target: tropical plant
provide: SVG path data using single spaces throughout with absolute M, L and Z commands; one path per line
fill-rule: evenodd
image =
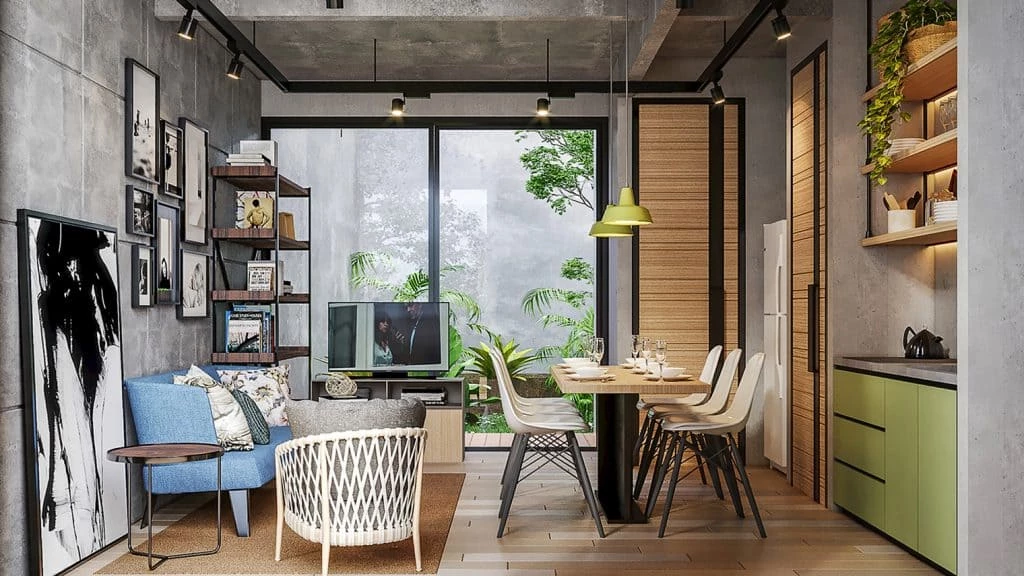
M 544 358 L 572 356 L 586 348 L 589 338 L 594 334 L 595 324 L 595 313 L 592 305 L 594 277 L 593 265 L 578 257 L 573 257 L 562 263 L 560 277 L 583 285 L 580 289 L 545 287 L 531 289 L 522 299 L 521 308 L 528 315 L 537 319 L 546 328 L 557 327 L 569 330 L 565 342 L 560 345 L 549 345 L 538 350 L 538 354 Z
M 879 27 L 877 35 L 868 50 L 880 74 L 880 86 L 874 97 L 868 102 L 864 118 L 858 124 L 862 133 L 870 138 L 870 149 L 867 161 L 873 165 L 870 174 L 871 182 L 882 186 L 888 181 L 884 173 L 893 161 L 888 153 L 893 123 L 898 119 L 908 122 L 910 114 L 902 110 L 903 96 L 903 85 L 908 65 L 901 53 L 910 31 L 931 24 L 941 25 L 956 18 L 956 9 L 942 0 L 910 0 L 900 10 L 890 14 Z
M 531 134 L 539 136 L 541 144 L 530 148 L 521 154 L 520 162 L 529 173 L 526 189 L 535 199 L 545 201 L 559 216 L 564 214 L 572 204 L 583 206 L 592 211 L 594 207 L 590 197 L 595 171 L 594 132 L 589 130 L 569 130 L 547 129 L 516 131 L 517 142 L 521 142 Z

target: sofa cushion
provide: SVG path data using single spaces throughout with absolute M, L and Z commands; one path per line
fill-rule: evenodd
M 218 370 L 219 380 L 226 388 L 233 390 L 241 390 L 250 396 L 260 408 L 269 426 L 283 426 L 288 424 L 288 419 L 285 407 L 285 400 L 290 396 L 289 379 L 289 369 L 287 365 L 266 368 L 241 370 Z
M 253 443 L 259 445 L 264 445 L 270 443 L 269 426 L 255 401 L 243 391 L 239 390 L 234 390 L 230 392 L 238 403 L 244 415 L 252 435 Z
M 253 440 L 249 425 L 241 408 L 228 389 L 220 385 L 205 372 L 197 366 L 192 366 L 185 376 L 174 376 L 174 384 L 193 386 L 205 389 L 211 409 L 218 442 L 226 451 L 237 450 L 251 450 L 253 446 Z
M 426 410 L 422 402 L 417 399 L 406 398 L 398 400 L 375 399 L 367 401 L 339 401 L 324 399 L 320 401 L 301 401 L 287 400 L 286 405 L 293 436 L 297 438 L 324 433 L 359 430 L 393 428 L 422 428 L 425 422 Z

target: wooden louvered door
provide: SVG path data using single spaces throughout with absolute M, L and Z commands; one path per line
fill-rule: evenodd
M 824 45 L 794 70 L 791 79 L 792 110 L 791 205 L 791 405 L 792 447 L 791 468 L 793 484 L 816 501 L 827 504 L 827 468 L 826 336 L 826 200 L 826 56 Z
M 723 106 L 713 106 L 705 100 L 678 101 L 645 101 L 636 103 L 637 191 L 641 203 L 650 209 L 654 224 L 640 228 L 637 253 L 638 281 L 635 290 L 636 329 L 645 337 L 668 340 L 668 362 L 699 374 L 710 347 L 722 343 L 727 351 L 742 345 L 742 211 L 742 104 L 731 101 Z

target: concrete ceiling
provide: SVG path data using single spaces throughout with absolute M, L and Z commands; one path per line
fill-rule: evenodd
M 616 78 L 621 78 L 626 23 L 625 0 L 345 0 L 344 10 L 327 10 L 325 0 L 213 0 L 289 80 L 368 81 L 374 78 L 374 43 L 377 39 L 376 80 L 473 81 L 543 80 L 545 76 L 545 41 L 551 40 L 550 79 L 555 80 L 608 80 L 610 49 Z M 731 34 L 758 0 L 696 0 L 694 8 L 679 12 L 675 0 L 630 0 L 630 78 L 642 79 L 654 61 L 710 58 L 722 47 L 723 24 Z M 780 57 L 785 47 L 775 40 L 768 22 L 764 22 L 739 53 L 739 57 Z M 831 2 L 824 0 L 791 0 L 786 12 L 794 23 L 805 17 L 829 17 Z M 170 20 L 180 18 L 183 11 L 177 0 L 156 0 L 156 16 Z

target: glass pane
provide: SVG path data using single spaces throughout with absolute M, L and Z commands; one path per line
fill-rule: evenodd
M 585 342 L 584 336 L 593 334 L 596 241 L 587 235 L 595 217 L 595 132 L 548 129 L 541 131 L 492 130 L 443 130 L 440 134 L 441 242 L 441 291 L 453 304 L 464 345 L 470 346 L 499 337 L 545 356 L 525 368 L 525 373 L 538 375 L 523 386 L 542 386 L 550 364 L 563 355 L 576 355 Z M 477 303 L 478 316 L 459 303 Z
M 320 360 L 327 355 L 327 306 L 330 301 L 385 301 L 399 299 L 427 300 L 428 236 L 428 183 L 429 131 L 421 129 L 273 129 L 271 137 L 278 142 L 279 165 L 283 175 L 310 189 L 312 281 L 305 280 L 305 263 L 285 263 L 285 277 L 292 280 L 296 291 L 309 290 L 311 295 L 311 349 L 314 373 L 327 369 Z M 296 210 L 296 228 L 305 216 L 305 210 Z M 306 333 L 305 322 L 290 329 Z M 284 333 L 286 326 L 282 324 L 282 340 L 287 341 Z M 301 273 L 303 281 L 296 285 L 296 279 Z

